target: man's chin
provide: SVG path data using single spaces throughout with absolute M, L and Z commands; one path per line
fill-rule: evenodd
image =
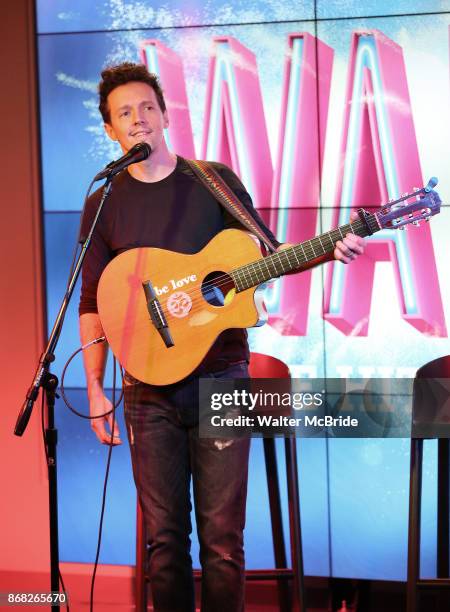
M 146 135 L 144 135 L 142 136 L 133 138 L 133 146 L 141 142 L 144 142 L 150 145 L 151 147 L 150 137 Z

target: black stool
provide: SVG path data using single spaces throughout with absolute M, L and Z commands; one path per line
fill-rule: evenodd
M 300 517 L 297 456 L 295 438 L 284 439 L 289 515 L 290 540 L 292 568 L 287 567 L 286 553 L 284 540 L 275 440 L 271 438 L 264 438 L 263 442 L 270 510 L 275 563 L 275 568 L 271 570 L 246 570 L 246 580 L 277 580 L 279 608 L 280 612 L 306 612 L 303 578 L 303 565 Z M 147 611 L 147 589 L 148 577 L 146 572 L 148 556 L 148 549 L 145 523 L 139 501 L 137 505 L 136 554 L 136 609 L 140 612 Z M 289 368 L 283 362 L 273 357 L 252 352 L 249 366 L 250 376 L 254 378 L 290 378 Z M 292 580 L 292 588 L 289 588 L 288 580 Z
M 448 602 L 438 610 L 450 610 L 449 546 L 449 522 L 450 506 L 449 502 L 450 476 L 449 449 L 450 427 L 450 356 L 445 356 L 430 362 L 418 370 L 414 383 L 413 405 L 412 410 L 413 414 L 411 443 L 409 513 L 407 586 L 407 612 L 419 612 L 418 593 L 424 590 L 440 592 L 441 601 Z M 420 579 L 420 534 L 423 440 L 429 438 L 438 438 L 438 476 L 437 557 L 437 579 Z

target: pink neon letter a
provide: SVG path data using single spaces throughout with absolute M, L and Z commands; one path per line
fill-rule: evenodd
M 400 47 L 376 29 L 363 33 L 354 33 L 352 40 L 340 164 L 341 171 L 336 196 L 333 226 L 348 222 L 350 208 L 375 205 L 397 197 L 423 184 L 402 51 Z M 346 334 L 367 335 L 375 261 L 388 261 L 393 265 L 401 311 L 403 319 L 421 332 L 446 337 L 446 327 L 430 229 L 426 223 L 418 229 L 413 227 L 407 232 L 390 232 L 384 230 L 370 238 L 365 255 L 348 267 L 338 263 L 331 264 L 325 288 L 325 319 Z

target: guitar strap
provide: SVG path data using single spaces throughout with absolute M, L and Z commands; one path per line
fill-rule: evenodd
M 202 160 L 194 160 L 184 159 L 194 173 L 205 187 L 209 190 L 218 202 L 235 218 L 248 230 L 255 235 L 267 248 L 270 252 L 275 252 L 277 248 L 261 226 L 251 215 L 240 200 L 210 163 Z

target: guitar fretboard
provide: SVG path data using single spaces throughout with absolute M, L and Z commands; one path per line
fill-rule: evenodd
M 237 292 L 240 292 L 268 281 L 272 279 L 301 268 L 307 264 L 321 257 L 334 251 L 337 242 L 345 237 L 348 232 L 364 237 L 378 231 L 380 227 L 375 214 L 366 214 L 365 221 L 359 219 L 354 222 L 344 225 L 306 241 L 235 269 L 231 273 Z

